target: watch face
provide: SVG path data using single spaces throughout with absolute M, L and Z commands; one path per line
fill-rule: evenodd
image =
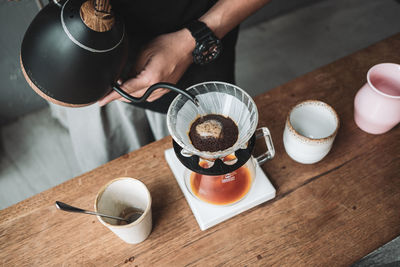
M 202 41 L 204 42 L 198 43 L 197 43 L 196 47 L 193 53 L 194 57 L 194 63 L 202 65 L 206 64 L 212 61 L 218 57 L 221 51 L 221 44 L 220 40 L 212 36 L 210 36 L 206 39 Z

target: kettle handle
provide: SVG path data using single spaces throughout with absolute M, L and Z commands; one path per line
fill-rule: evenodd
M 195 96 L 191 93 L 183 89 L 177 88 L 174 84 L 161 82 L 159 83 L 153 84 L 153 85 L 149 87 L 142 97 L 134 97 L 119 87 L 119 85 L 115 84 L 113 85 L 113 89 L 123 97 L 129 100 L 133 103 L 139 103 L 143 102 L 149 97 L 151 93 L 157 89 L 161 88 L 165 88 L 183 95 L 188 98 L 197 106 L 198 106 L 198 102 Z

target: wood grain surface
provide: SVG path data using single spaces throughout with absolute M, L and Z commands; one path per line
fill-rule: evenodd
M 81 265 L 106 266 L 130 265 L 135 266 L 313 266 L 348 266 L 400 234 L 400 132 L 399 125 L 384 135 L 370 135 L 358 129 L 353 120 L 353 100 L 357 90 L 365 83 L 367 70 L 375 64 L 385 62 L 400 63 L 400 33 L 385 40 L 298 78 L 255 98 L 260 114 L 259 125 L 270 129 L 276 150 L 276 157 L 262 166 L 277 190 L 277 198 L 245 212 L 206 231 L 201 231 L 164 158 L 164 150 L 171 147 L 171 138 L 166 138 L 123 156 L 94 170 L 8 208 L 0 211 L 0 264 L 7 266 Z M 87 209 L 92 209 L 96 193 L 107 181 L 122 176 L 128 176 L 140 179 L 149 187 L 153 200 L 153 231 L 147 240 L 137 245 L 126 244 L 98 222 L 95 217 L 57 211 L 53 202 L 58 200 Z M 341 126 L 332 150 L 321 162 L 311 165 L 302 165 L 291 160 L 284 150 L 282 140 L 285 119 L 290 107 L 305 99 L 318 99 L 326 102 L 336 109 L 341 119 Z
M 111 30 L 115 22 L 115 18 L 111 10 L 111 5 L 109 0 L 88 0 L 81 5 L 80 11 L 80 15 L 84 23 L 91 29 L 98 32 L 105 32 Z

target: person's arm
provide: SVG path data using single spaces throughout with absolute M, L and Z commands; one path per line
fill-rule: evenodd
M 176 32 L 161 35 L 148 44 L 141 53 L 136 63 L 136 67 L 133 71 L 137 76 L 126 81 L 121 85 L 122 89 L 136 97 L 142 96 L 147 89 L 152 85 L 159 82 L 164 82 L 177 83 L 187 69 L 193 61 L 192 53 L 195 47 L 195 41 L 188 29 L 184 28 Z M 220 0 L 198 20 L 205 22 L 218 38 L 222 38 L 245 19 L 270 1 L 268 0 Z M 112 92 L 99 101 L 99 105 L 102 106 L 116 99 L 120 100 L 127 101 L 116 92 Z M 148 99 L 149 102 L 154 101 L 169 91 L 166 89 L 157 89 Z
M 252 14 L 269 2 L 271 0 L 219 0 L 209 11 L 199 18 L 199 20 L 204 22 L 214 33 L 220 39 L 226 35 L 230 31 Z

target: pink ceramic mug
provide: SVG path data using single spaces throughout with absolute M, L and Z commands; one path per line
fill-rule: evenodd
M 373 66 L 367 73 L 367 82 L 358 92 L 355 97 L 354 104 L 354 119 L 359 128 L 371 134 L 381 134 L 390 130 L 400 122 L 400 65 L 392 63 L 384 63 Z

